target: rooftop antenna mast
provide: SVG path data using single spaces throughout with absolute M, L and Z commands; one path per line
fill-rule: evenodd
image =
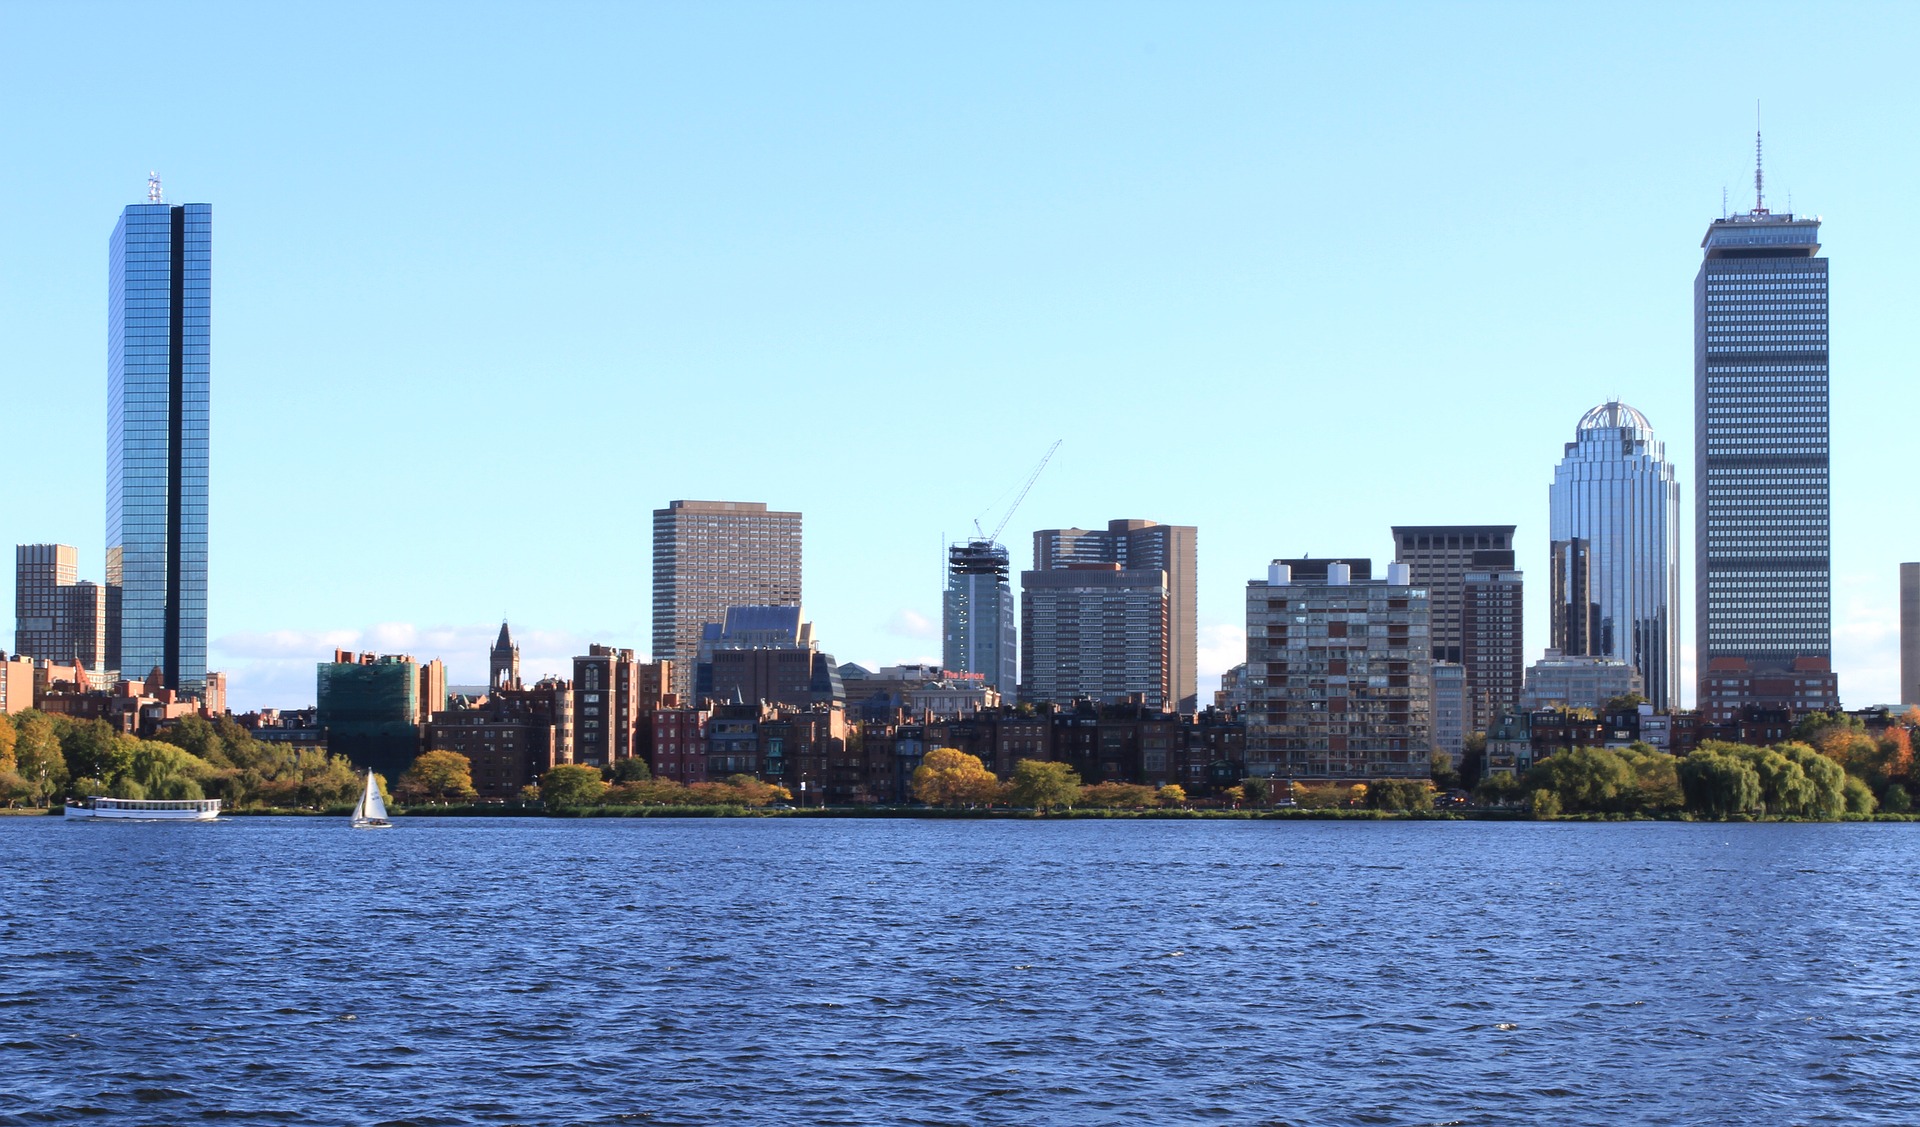
M 1756 164 L 1755 179 L 1756 203 L 1753 214 L 1760 215 L 1767 214 L 1764 199 L 1763 184 L 1764 186 L 1762 138 L 1760 114 L 1760 103 L 1756 100 Z
M 150 171 L 148 180 L 147 199 L 149 203 L 163 203 L 162 183 L 156 171 Z

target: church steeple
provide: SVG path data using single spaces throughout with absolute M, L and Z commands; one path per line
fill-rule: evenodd
M 519 647 L 513 642 L 507 622 L 503 621 L 498 637 L 490 653 L 490 689 L 496 690 L 505 689 L 517 690 L 521 688 Z

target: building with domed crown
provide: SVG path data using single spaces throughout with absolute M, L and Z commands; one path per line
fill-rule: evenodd
M 1661 711 L 1680 706 L 1680 488 L 1674 468 L 1644 414 L 1615 399 L 1585 412 L 1556 469 L 1549 491 L 1551 554 L 1551 648 L 1569 656 L 1613 658 L 1631 664 L 1641 675 L 1648 700 Z

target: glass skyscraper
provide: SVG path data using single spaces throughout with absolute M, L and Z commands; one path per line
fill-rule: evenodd
M 1616 400 L 1593 408 L 1580 419 L 1574 441 L 1567 444 L 1549 491 L 1553 570 L 1553 648 L 1572 656 L 1609 657 L 1628 662 L 1640 671 L 1648 700 L 1658 709 L 1678 708 L 1680 693 L 1680 490 L 1675 471 L 1644 415 Z
M 209 364 L 210 205 L 167 205 L 153 180 L 148 202 L 124 208 L 109 244 L 108 403 L 106 538 L 108 601 L 108 664 L 130 679 L 145 679 L 153 669 L 161 670 L 167 687 L 195 694 L 205 691 L 206 673 Z
M 986 686 L 997 690 L 1008 704 L 1017 695 L 1017 606 L 1009 584 L 1010 566 L 1008 548 L 994 541 L 975 540 L 949 546 L 949 578 L 943 606 L 943 666 L 950 670 L 983 674 Z
M 1826 668 L 1830 655 L 1828 261 L 1818 256 L 1820 220 L 1768 212 L 1761 196 L 1751 212 L 1714 221 L 1703 240 L 1704 259 L 1695 282 L 1695 443 L 1700 484 L 1696 494 L 1696 648 L 1704 708 L 1709 664 L 1716 658 L 1742 658 L 1756 669 Z

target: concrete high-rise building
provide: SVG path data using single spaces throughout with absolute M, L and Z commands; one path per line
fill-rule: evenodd
M 1189 713 L 1197 711 L 1197 530 L 1196 526 L 1164 525 L 1149 520 L 1112 520 L 1105 530 L 1049 529 L 1034 532 L 1034 571 L 1041 572 L 1064 568 L 1074 564 L 1113 564 L 1124 570 L 1158 569 L 1166 573 L 1169 607 L 1166 621 L 1168 676 L 1166 707 Z
M 1473 731 L 1485 731 L 1498 712 L 1486 702 L 1503 702 L 1509 706 L 1517 699 L 1524 673 L 1517 614 L 1509 624 L 1498 601 L 1510 595 L 1516 600 L 1520 579 L 1513 546 L 1514 525 L 1393 526 L 1397 562 L 1408 565 L 1411 584 L 1426 591 L 1431 601 L 1431 659 L 1464 665 L 1470 704 L 1468 719 Z M 1484 605 L 1473 629 L 1469 630 L 1469 580 L 1469 576 L 1504 576 L 1513 588 L 1475 589 L 1476 597 L 1497 600 Z
M 1021 683 L 1019 696 L 1023 702 L 1068 704 L 1083 697 L 1101 703 L 1118 703 L 1136 695 L 1153 709 L 1171 709 L 1170 646 L 1171 596 L 1167 571 L 1158 566 L 1129 569 L 1114 563 L 1074 563 L 1065 566 L 1022 573 Z
M 1820 219 L 1769 211 L 1756 164 L 1756 204 L 1751 211 L 1713 221 L 1703 240 L 1703 260 L 1695 282 L 1695 463 L 1700 476 L 1695 501 L 1696 662 L 1704 710 L 1710 670 L 1716 659 L 1737 659 L 1748 667 L 1724 666 L 1727 676 L 1715 677 L 1720 707 L 1791 705 L 1765 694 L 1793 678 L 1770 675 L 1831 661 L 1830 576 L 1828 260 L 1819 256 Z M 1753 695 L 1732 701 L 1723 694 L 1745 687 Z
M 1395 562 L 1408 564 L 1412 583 L 1427 590 L 1431 601 L 1431 640 L 1433 660 L 1462 663 L 1462 606 L 1464 579 L 1467 571 L 1514 568 L 1513 534 L 1516 526 L 1443 525 L 1439 526 L 1394 526 Z
M 1250 581 L 1246 590 L 1248 695 L 1246 758 L 1248 773 L 1292 779 L 1362 781 L 1390 777 L 1426 778 L 1430 771 L 1433 695 L 1428 592 L 1411 581 L 1409 564 L 1392 564 L 1384 581 L 1373 579 L 1368 560 L 1273 560 L 1266 578 Z
M 18 545 L 16 549 L 16 625 L 14 649 L 21 656 L 43 659 L 69 666 L 77 663 L 87 671 L 104 676 L 106 651 L 106 591 L 100 585 L 77 579 L 78 553 L 74 547 L 55 544 Z
M 802 600 L 802 518 L 798 512 L 769 511 L 763 503 L 678 500 L 654 512 L 653 659 L 672 661 L 673 691 L 682 701 L 691 700 L 696 660 L 705 624 L 723 622 L 728 609 L 737 606 L 799 606 Z
M 206 673 L 210 271 L 210 205 L 169 205 L 162 202 L 158 180 L 152 179 L 146 203 L 124 207 L 109 242 L 106 549 L 107 665 L 144 678 L 150 669 L 160 669 L 167 688 L 198 695 L 204 688 Z
M 986 685 L 1011 700 L 1017 690 L 1018 652 L 1016 626 L 1018 610 L 1009 581 L 1010 565 L 1007 547 L 993 541 L 975 540 L 949 546 L 949 576 L 943 604 L 943 664 L 946 669 L 983 675 Z
M 1680 704 L 1680 485 L 1660 441 L 1642 413 L 1623 403 L 1614 400 L 1587 411 L 1578 423 L 1575 440 L 1567 444 L 1549 490 L 1551 552 L 1554 563 L 1553 648 L 1568 656 L 1608 657 L 1628 662 L 1640 672 L 1648 701 L 1662 712 Z
M 1490 731 L 1502 713 L 1515 707 L 1523 688 L 1524 664 L 1523 574 L 1519 570 L 1503 569 L 1485 570 L 1475 569 L 1463 575 L 1461 609 L 1462 631 L 1462 663 L 1466 669 L 1470 721 L 1474 731 Z
M 1920 705 L 1920 563 L 1901 563 L 1900 568 L 1900 671 L 1899 704 Z

